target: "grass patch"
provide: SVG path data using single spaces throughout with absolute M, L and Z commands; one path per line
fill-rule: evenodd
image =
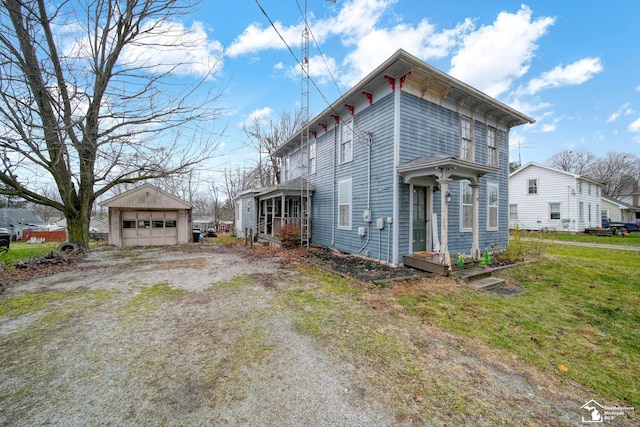
M 182 289 L 173 288 L 166 282 L 161 282 L 149 287 L 141 287 L 139 293 L 138 293 L 130 299 L 129 303 L 122 307 L 120 310 L 123 314 L 126 313 L 152 312 L 158 310 L 159 305 L 170 302 L 174 297 L 183 295 L 186 291 Z
M 59 242 L 47 242 L 40 244 L 29 244 L 21 241 L 19 242 L 11 242 L 10 249 L 6 252 L 0 252 L 0 262 L 4 263 L 7 267 L 11 267 L 15 261 L 20 260 L 33 258 L 39 256 L 45 255 L 56 249 L 59 245 Z
M 419 294 L 401 295 L 397 301 L 411 312 L 446 330 L 482 341 L 495 347 L 515 354 L 545 371 L 567 380 L 574 380 L 592 389 L 600 396 L 610 396 L 635 407 L 640 406 L 640 311 L 640 253 L 558 245 L 548 245 L 546 260 L 506 270 L 501 275 L 523 285 L 527 291 L 508 298 L 484 292 L 472 292 L 466 288 L 450 289 L 437 289 Z
M 535 238 L 546 240 L 573 241 L 587 243 L 604 244 L 622 246 L 629 246 L 640 247 L 640 232 L 633 232 L 628 236 L 624 237 L 618 236 L 599 236 L 583 234 L 560 233 L 546 232 L 521 232 L 522 237 Z

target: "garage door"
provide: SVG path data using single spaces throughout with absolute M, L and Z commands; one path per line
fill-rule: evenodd
M 123 246 L 150 246 L 173 245 L 178 243 L 177 223 L 178 215 L 177 211 L 124 211 L 122 214 L 122 242 Z

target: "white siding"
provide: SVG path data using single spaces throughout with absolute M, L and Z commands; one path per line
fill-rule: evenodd
M 510 229 L 517 225 L 520 229 L 533 230 L 547 230 L 581 232 L 587 227 L 594 227 L 600 225 L 600 200 L 595 184 L 591 184 L 591 195 L 588 194 L 586 182 L 584 185 L 582 194 L 580 194 L 578 185 L 581 180 L 572 174 L 553 170 L 533 164 L 529 164 L 519 171 L 511 175 L 509 179 L 509 204 L 517 204 L 517 220 L 509 220 Z M 550 203 L 560 203 L 560 219 L 550 219 Z M 538 179 L 538 194 L 528 194 L 528 183 L 530 179 Z M 580 220 L 579 210 L 580 202 L 583 202 L 584 210 L 583 215 L 584 221 Z M 591 209 L 591 222 L 589 218 L 589 209 Z

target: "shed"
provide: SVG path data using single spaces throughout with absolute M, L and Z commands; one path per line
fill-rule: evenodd
M 145 184 L 116 196 L 105 201 L 100 205 L 109 209 L 109 243 L 119 247 L 142 246 L 159 246 L 186 243 L 191 239 L 191 205 L 168 193 L 150 184 Z

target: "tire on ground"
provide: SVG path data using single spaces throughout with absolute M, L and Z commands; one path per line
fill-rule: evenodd
M 72 242 L 67 242 L 59 245 L 57 249 L 57 251 L 65 253 L 70 253 L 83 250 L 82 249 L 82 248 L 79 244 Z

